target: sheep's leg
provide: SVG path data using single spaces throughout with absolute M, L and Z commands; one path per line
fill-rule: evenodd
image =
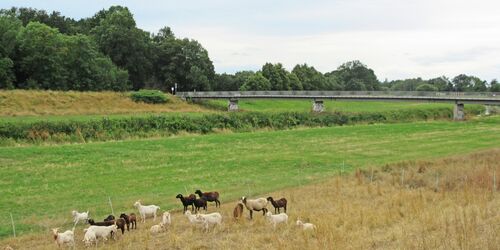
M 156 212 L 155 210 L 153 222 L 154 221 L 156 220 Z
M 253 212 L 254 211 L 250 210 L 250 219 L 254 218 L 253 217 Z
M 284 209 L 285 214 L 287 211 L 287 206 L 285 204 Z

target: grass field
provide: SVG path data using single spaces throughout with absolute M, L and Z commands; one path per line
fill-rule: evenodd
M 361 167 L 377 166 L 405 160 L 428 159 L 471 152 L 482 149 L 500 147 L 500 117 L 491 117 L 467 122 L 438 122 L 352 126 L 281 131 L 176 137 L 172 138 L 55 146 L 6 147 L 0 150 L 0 191 L 0 219 L 4 222 L 10 221 L 9 213 L 13 213 L 17 224 L 18 233 L 43 230 L 48 226 L 62 225 L 69 222 L 69 211 L 73 209 L 88 210 L 98 218 L 109 213 L 108 196 L 112 198 L 115 211 L 132 211 L 131 203 L 140 198 L 146 203 L 156 203 L 164 209 L 180 207 L 174 197 L 178 193 L 192 192 L 196 189 L 221 191 L 223 202 L 231 201 L 243 195 L 251 196 L 320 180 L 337 173 Z M 4 223 L 0 229 L 1 238 L 10 235 L 10 228 Z
M 492 177 L 495 172 L 500 172 L 500 148 L 467 155 L 428 161 L 408 161 L 396 164 L 386 165 L 382 168 L 359 170 L 343 176 L 337 176 L 323 182 L 279 190 L 262 196 L 284 197 L 288 199 L 288 223 L 273 229 L 259 213 L 255 214 L 252 222 L 245 218 L 237 222 L 232 219 L 232 212 L 235 202 L 224 203 L 219 209 L 209 206 L 209 212 L 219 211 L 223 217 L 223 225 L 205 232 L 198 227 L 193 227 L 179 211 L 172 211 L 172 222 L 167 231 L 153 236 L 148 229 L 155 223 L 149 218 L 145 224 L 139 223 L 138 228 L 105 243 L 99 242 L 100 249 L 493 249 L 497 249 L 500 244 L 500 197 L 494 192 Z M 56 224 L 47 219 L 42 222 L 49 224 L 43 233 L 24 235 L 20 237 L 1 240 L 0 247 L 10 246 L 16 249 L 54 249 L 55 245 L 48 229 Z M 302 231 L 294 225 L 297 218 L 316 224 L 316 230 L 309 232 Z M 83 248 L 83 226 L 79 225 L 75 231 L 75 240 L 78 248 Z M 500 178 L 498 178 L 495 186 L 500 186 Z M 248 212 L 244 210 L 244 217 L 248 217 Z

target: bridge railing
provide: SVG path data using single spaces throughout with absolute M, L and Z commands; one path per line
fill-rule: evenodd
M 193 97 L 197 98 L 210 97 L 234 97 L 236 98 L 242 96 L 290 96 L 305 97 L 309 96 L 313 97 L 324 96 L 390 96 L 396 97 L 401 96 L 411 97 L 415 96 L 424 97 L 448 97 L 452 98 L 457 97 L 466 97 L 489 98 L 500 99 L 500 93 L 496 92 L 436 92 L 414 91 L 204 91 L 202 92 L 177 92 L 177 95 L 183 97 Z

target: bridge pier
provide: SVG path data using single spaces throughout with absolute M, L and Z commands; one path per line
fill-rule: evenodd
M 453 118 L 456 121 L 463 121 L 465 118 L 464 105 L 465 104 L 456 102 L 454 107 Z
M 312 106 L 313 112 L 315 112 L 319 113 L 324 111 L 324 101 L 322 100 L 316 100 L 316 98 L 313 102 L 313 108 Z
M 239 109 L 238 103 L 238 99 L 235 99 L 231 98 L 230 100 L 229 98 L 228 107 L 228 111 L 232 112 L 233 111 L 238 111 Z

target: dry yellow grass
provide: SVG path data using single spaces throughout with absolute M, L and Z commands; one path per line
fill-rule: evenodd
M 493 191 L 493 172 L 500 173 L 500 148 L 464 156 L 460 156 L 432 161 L 409 162 L 374 168 L 369 167 L 345 176 L 337 176 L 326 182 L 288 189 L 260 196 L 286 197 L 289 202 L 289 218 L 288 225 L 278 226 L 276 230 L 272 229 L 260 214 L 255 214 L 253 222 L 246 219 L 238 223 L 234 222 L 231 216 L 235 202 L 222 205 L 221 209 L 216 209 L 213 204 L 209 205 L 209 212 L 220 211 L 223 216 L 223 225 L 206 233 L 199 228 L 193 228 L 179 211 L 173 212 L 173 223 L 167 232 L 154 236 L 150 234 L 148 229 L 153 224 L 150 218 L 146 224 L 139 223 L 139 229 L 119 236 L 116 241 L 110 240 L 104 244 L 106 249 L 498 249 L 500 245 L 500 193 Z M 47 233 L 43 234 L 26 235 L 1 241 L 0 246 L 10 246 L 16 249 L 51 249 L 56 248 L 48 229 L 58 225 L 47 220 Z M 297 217 L 315 224 L 318 229 L 313 232 L 304 232 L 295 227 Z M 82 248 L 83 226 L 79 225 L 76 231 L 77 248 Z M 500 186 L 500 181 L 497 177 L 496 187 Z M 245 217 L 249 213 L 245 210 Z
M 112 92 L 82 92 L 70 91 L 66 92 L 58 91 L 13 90 L 7 91 L 0 91 L 0 116 L 31 116 L 54 115 L 78 115 L 101 114 L 122 114 L 139 113 L 180 112 L 200 112 L 206 110 L 199 106 L 188 104 L 171 95 L 168 96 L 170 101 L 166 104 L 156 104 L 156 105 L 134 102 L 128 97 L 128 93 Z

